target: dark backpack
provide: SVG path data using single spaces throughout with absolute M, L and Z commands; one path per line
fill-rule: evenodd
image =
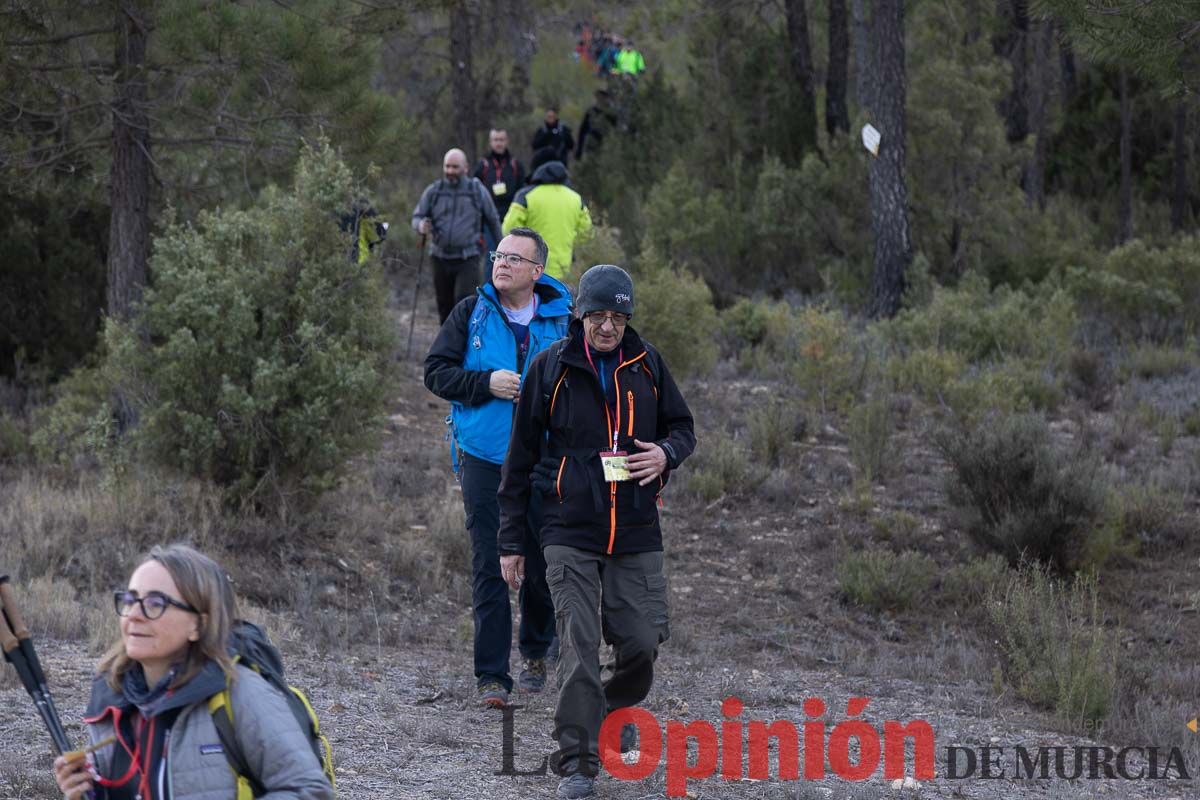
M 262 628 L 253 623 L 242 620 L 235 623 L 231 638 L 231 649 L 234 654 L 234 661 L 252 669 L 283 694 L 295 719 L 308 738 L 311 746 L 336 795 L 336 781 L 331 747 L 325 736 L 321 733 L 316 713 L 303 691 L 285 682 L 282 656 Z M 226 688 L 209 699 L 207 706 L 230 767 L 237 777 L 237 800 L 251 800 L 266 794 L 265 788 L 251 770 L 237 741 L 233 724 L 233 712 L 228 683 Z

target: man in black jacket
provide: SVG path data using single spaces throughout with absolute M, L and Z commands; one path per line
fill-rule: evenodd
M 534 134 L 532 142 L 532 149 L 536 153 L 544 148 L 552 148 L 556 159 L 562 162 L 566 166 L 575 143 L 570 128 L 567 124 L 560 121 L 556 107 L 548 107 L 544 116 L 544 123 Z
M 560 747 L 558 796 L 571 800 L 590 796 L 599 766 L 599 732 L 606 713 L 642 702 L 650 690 L 658 646 L 669 637 L 667 597 L 657 500 L 670 475 L 695 448 L 693 417 L 661 356 L 628 325 L 634 309 L 632 280 L 624 270 L 609 264 L 590 268 L 579 281 L 578 318 L 572 322 L 567 338 L 534 359 L 523 384 L 499 489 L 501 572 L 514 588 L 523 583 L 525 567 L 524 526 L 530 491 L 540 491 L 545 498 L 541 535 L 547 578 L 556 613 L 561 650 L 557 670 L 560 691 L 555 720 Z M 616 652 L 612 676 L 602 683 L 598 654 L 601 632 Z M 633 746 L 622 730 L 622 750 Z
M 611 108 L 611 97 L 608 91 L 602 89 L 595 92 L 595 102 L 586 113 L 579 130 L 579 137 L 575 151 L 576 161 L 581 161 L 585 153 L 594 153 L 598 151 L 605 136 L 617 127 L 618 116 Z
M 515 195 L 525 185 L 526 177 L 523 165 L 508 151 L 508 132 L 503 129 L 492 129 L 489 134 L 489 153 L 478 161 L 472 173 L 490 192 L 499 218 L 502 222 Z M 498 243 L 490 228 L 485 226 L 484 230 L 485 248 L 487 252 L 495 251 Z M 484 268 L 484 284 L 491 279 L 491 262 L 486 260 Z

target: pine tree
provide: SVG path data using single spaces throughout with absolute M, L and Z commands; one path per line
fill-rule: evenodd
M 111 217 L 107 264 L 107 312 L 114 318 L 128 318 L 143 291 L 153 210 L 167 202 L 186 205 L 229 196 L 231 185 L 250 190 L 279 175 L 296 159 L 298 141 L 319 126 L 338 137 L 348 154 L 361 153 L 377 141 L 385 128 L 383 101 L 368 89 L 373 57 L 369 29 L 394 12 L 379 12 L 369 25 L 358 4 L 336 0 L 303 0 L 285 5 L 223 2 L 202 5 L 182 0 L 95 0 L 81 3 L 62 0 L 32 0 L 6 13 L 0 55 L 0 83 L 6 86 L 0 136 L 0 166 L 4 179 L 21 185 L 45 180 L 59 172 L 85 171 L 108 183 Z

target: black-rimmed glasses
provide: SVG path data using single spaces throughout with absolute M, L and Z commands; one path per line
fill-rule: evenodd
M 155 591 L 148 592 L 146 596 L 140 597 L 136 592 L 129 590 L 116 590 L 114 594 L 114 607 L 117 614 L 122 617 L 128 616 L 134 605 L 139 605 L 143 616 L 150 621 L 160 618 L 170 605 L 182 610 L 197 614 L 201 613 L 189 604 L 175 599 L 161 592 Z

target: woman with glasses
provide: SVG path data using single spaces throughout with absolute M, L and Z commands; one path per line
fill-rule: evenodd
M 212 559 L 184 545 L 156 547 L 131 575 L 127 587 L 114 593 L 114 607 L 120 621 L 120 637 L 101 660 L 85 717 L 93 743 L 115 736 L 115 742 L 96 750 L 90 758 L 69 762 L 60 756 L 54 763 L 55 778 L 66 800 L 77 800 L 89 792 L 98 800 L 193 800 L 237 797 L 237 784 L 206 702 L 229 687 L 234 731 L 246 764 L 257 773 L 253 777 L 276 799 L 327 800 L 333 792 L 309 743 L 282 696 L 253 670 L 232 663 L 228 647 L 237 604 L 228 576 Z

